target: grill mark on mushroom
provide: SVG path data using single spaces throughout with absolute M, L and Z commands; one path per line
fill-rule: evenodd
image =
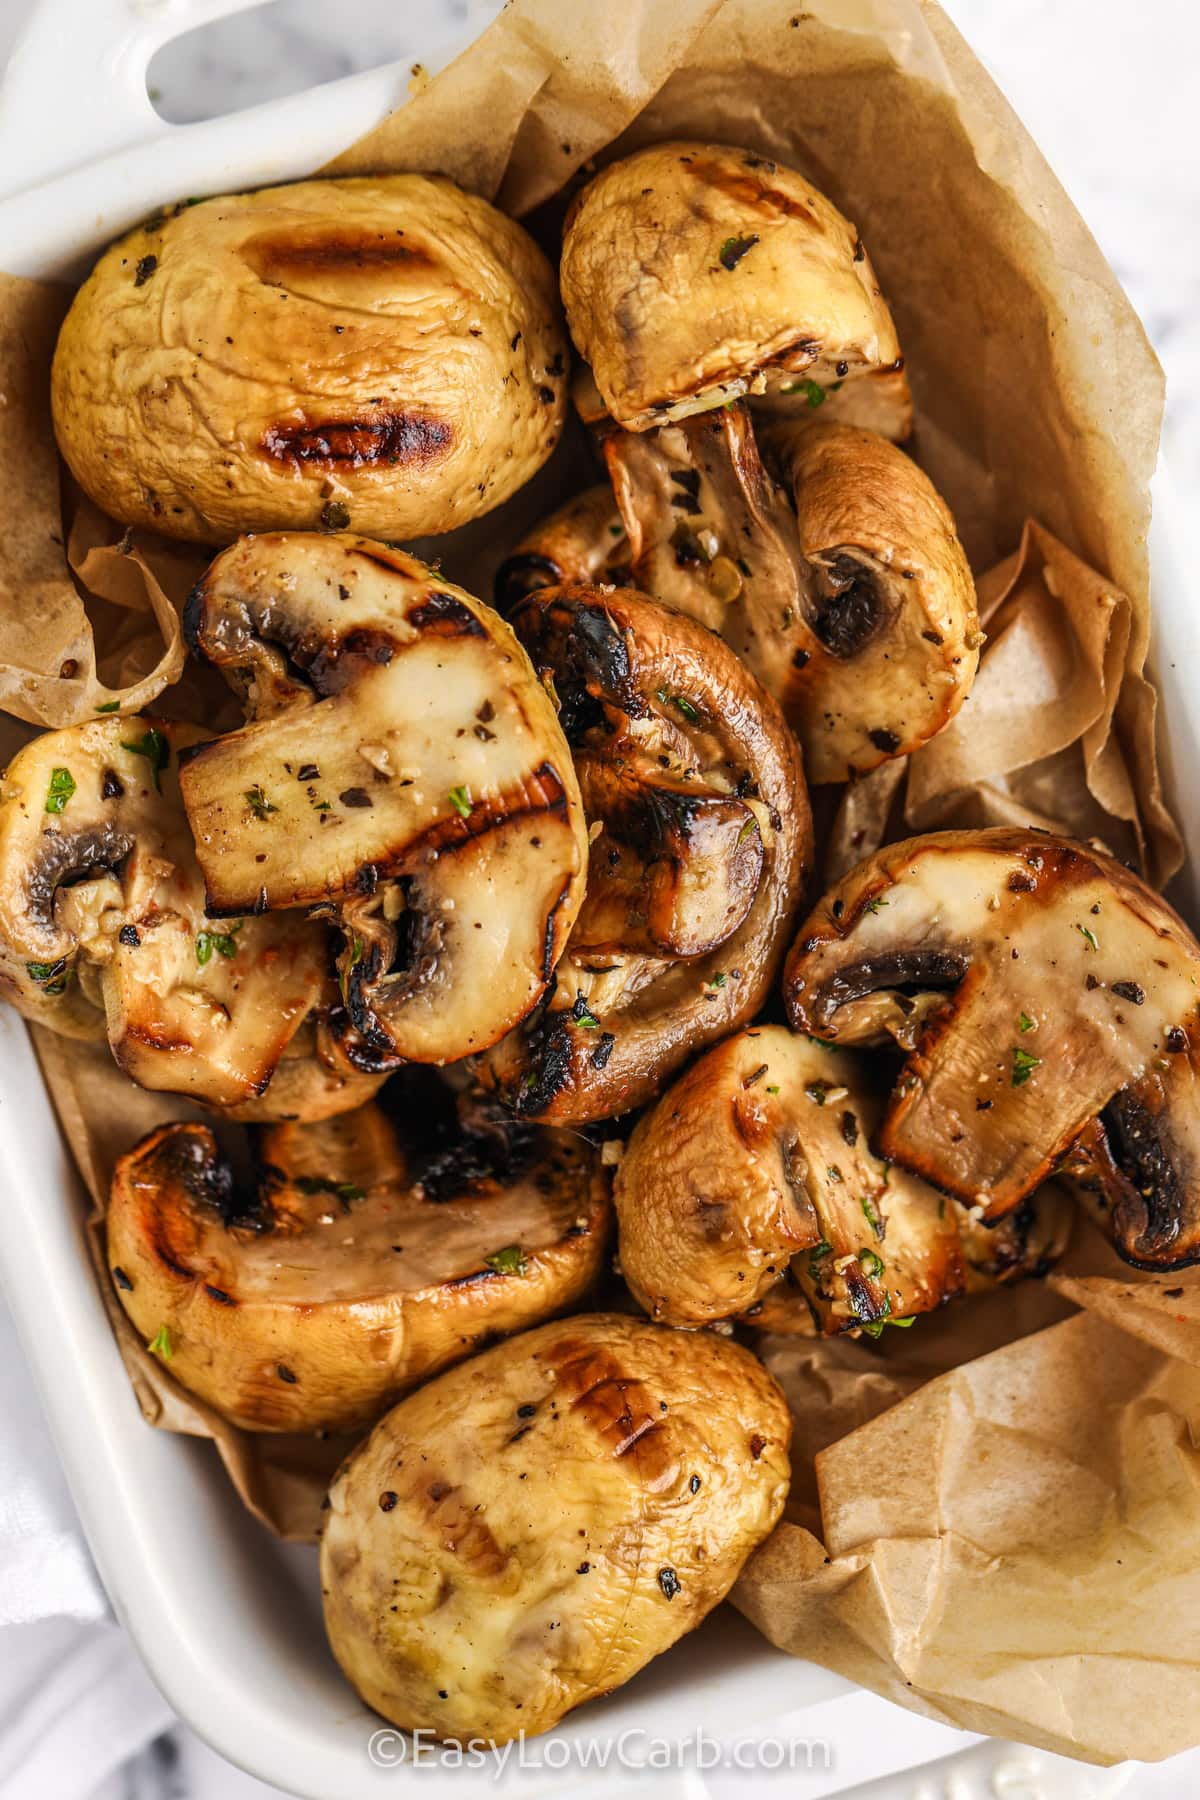
M 240 254 L 264 283 L 285 288 L 309 273 L 333 270 L 346 273 L 357 268 L 372 271 L 394 268 L 430 269 L 436 266 L 436 257 L 406 234 L 340 230 L 318 227 L 307 230 L 296 226 L 284 232 L 260 234 L 245 241 Z
M 643 1383 L 625 1371 L 618 1359 L 599 1346 L 588 1345 L 567 1337 L 544 1352 L 544 1360 L 557 1377 L 558 1386 L 570 1398 L 572 1410 L 584 1417 L 616 1461 L 635 1452 L 639 1478 L 649 1488 L 665 1485 L 676 1471 L 676 1459 L 669 1435 L 661 1430 L 662 1412 Z
M 356 469 L 382 464 L 394 466 L 426 466 L 448 455 L 454 434 L 451 424 L 430 415 L 381 410 L 369 417 L 327 420 L 277 421 L 267 427 L 260 440 L 260 451 L 272 461 L 298 466 L 311 465 Z

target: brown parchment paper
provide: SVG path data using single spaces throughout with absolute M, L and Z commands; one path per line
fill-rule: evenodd
M 674 134 L 740 143 L 804 168 L 859 225 L 895 310 L 918 408 L 914 452 L 950 502 L 977 574 L 990 637 L 975 694 L 943 740 L 848 791 L 833 824 L 829 855 L 850 860 L 912 824 L 1021 816 L 1098 834 L 1164 880 L 1181 854 L 1158 784 L 1153 692 L 1143 674 L 1150 619 L 1146 535 L 1161 412 L 1161 376 L 1141 328 L 1083 224 L 990 80 L 932 0 L 678 0 L 573 8 L 555 0 L 512 0 L 482 38 L 402 109 L 335 161 L 333 172 L 439 169 L 524 217 L 553 256 L 566 195 L 597 161 Z M 1193 1441 L 1200 1396 L 1200 1287 L 1190 1275 L 1158 1283 L 1128 1270 L 1084 1227 L 1060 1276 L 962 1305 L 874 1343 L 769 1341 L 763 1347 L 796 1413 L 796 1482 L 788 1518 L 742 1574 L 735 1601 L 774 1642 L 933 1715 L 1100 1760 L 1164 1754 L 1200 1738 L 1200 1643 L 1195 1622 L 1200 1520 Z M 178 607 L 193 572 L 187 554 L 124 536 L 61 486 L 46 415 L 46 370 L 65 296 L 58 290 L 10 280 L 0 284 L 0 424 L 14 533 L 0 543 L 0 709 L 35 724 L 89 717 L 109 696 L 211 716 L 194 675 L 179 684 Z M 283 1535 L 308 1536 L 338 1444 L 238 1434 L 180 1391 L 114 1308 L 114 1324 L 147 1417 L 166 1428 L 212 1436 L 246 1504 Z M 114 1158 L 143 1131 L 188 1107 L 131 1089 L 102 1052 L 38 1035 L 38 1054 L 99 1216 Z M 588 454 L 579 433 L 511 507 L 429 547 L 476 592 L 529 519 L 580 485 Z

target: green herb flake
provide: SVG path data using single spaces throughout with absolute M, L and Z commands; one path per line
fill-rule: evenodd
M 97 705 L 94 710 L 99 714 L 104 714 L 117 712 L 120 708 L 120 700 L 115 700 L 103 703 Z
M 877 1239 L 881 1239 L 883 1235 L 882 1221 L 870 1197 L 865 1195 L 860 1197 L 860 1204 L 865 1217 Z
M 339 1182 L 331 1178 L 305 1176 L 297 1178 L 294 1184 L 299 1192 L 309 1196 L 327 1193 L 335 1195 L 347 1209 L 350 1202 L 365 1199 L 365 1190 L 356 1184 L 345 1182 Z
M 149 762 L 156 791 L 161 791 L 161 772 L 168 766 L 170 758 L 170 747 L 165 735 L 155 728 L 151 728 L 136 742 L 121 741 L 121 746 L 132 754 L 144 757 Z
M 826 398 L 826 391 L 819 383 L 810 378 L 804 378 L 783 388 L 785 394 L 803 393 L 810 407 L 815 408 L 823 404 Z
M 736 841 L 736 847 L 739 847 L 753 835 L 759 832 L 760 828 L 756 818 L 750 817 L 742 827 Z
M 44 807 L 45 813 L 60 815 L 71 798 L 75 794 L 77 785 L 69 770 L 64 767 L 56 767 L 52 769 Z
M 685 696 L 677 694 L 672 697 L 672 702 L 688 721 L 695 721 L 699 718 L 698 708 Z
M 724 988 L 727 984 L 728 977 L 723 971 L 717 971 L 711 977 L 707 985 L 711 987 L 719 989 Z
M 915 1322 L 915 1316 L 900 1318 L 890 1316 L 871 1321 L 863 1321 L 862 1328 L 872 1338 L 877 1339 L 881 1336 L 885 1326 L 906 1329 L 911 1327 Z
M 256 817 L 261 820 L 265 820 L 269 815 L 277 812 L 278 808 L 269 800 L 260 784 L 256 785 L 244 792 L 244 798 Z
M 1015 1088 L 1022 1086 L 1028 1081 L 1036 1068 L 1040 1066 L 1042 1060 L 1019 1046 L 1014 1046 L 1012 1051 L 1013 1061 L 1011 1076 L 1011 1085 Z
M 598 1029 L 600 1022 L 585 1005 L 581 1007 L 577 1004 L 570 1016 L 572 1023 L 582 1029 L 589 1030 Z
M 832 1246 L 828 1241 L 822 1240 L 809 1251 L 809 1278 L 815 1282 L 819 1280 L 820 1271 L 819 1266 L 822 1261 L 832 1253 Z
M 72 969 L 65 959 L 60 959 L 52 963 L 29 962 L 24 966 L 31 979 L 38 983 L 46 997 L 60 997 L 70 982 Z
M 160 1326 L 154 1338 L 148 1342 L 146 1347 L 151 1354 L 160 1356 L 164 1361 L 170 1361 L 172 1354 L 172 1348 L 167 1326 Z
M 724 241 L 718 253 L 718 259 L 722 267 L 731 272 L 738 263 L 759 241 L 757 233 L 744 236 L 731 236 Z
M 1023 1034 L 1035 1028 L 1037 1022 L 1023 1011 L 1019 1015 L 1018 1023 L 1019 1031 Z
M 204 966 L 210 961 L 214 950 L 225 959 L 233 959 L 238 954 L 237 935 L 243 928 L 245 921 L 241 921 L 226 932 L 203 931 L 198 934 L 195 940 L 195 951 L 198 964 Z
M 524 1277 L 528 1272 L 529 1264 L 521 1245 L 513 1244 L 504 1247 L 485 1259 L 486 1266 L 498 1274 L 512 1274 Z
M 1077 923 L 1075 927 L 1080 933 L 1092 950 L 1098 952 L 1099 948 L 1098 940 L 1095 934 L 1089 927 Z
M 449 802 L 463 819 L 467 819 L 471 816 L 473 805 L 468 786 L 459 786 L 450 790 L 448 796 Z
M 779 1085 L 768 1085 L 766 1091 L 772 1095 L 778 1095 L 781 1091 Z
M 875 1251 L 869 1248 L 863 1248 L 858 1251 L 858 1260 L 865 1273 L 874 1278 L 878 1278 L 884 1271 L 884 1262 Z
M 867 913 L 874 914 L 891 903 L 880 897 L 874 897 L 866 902 L 864 909 Z

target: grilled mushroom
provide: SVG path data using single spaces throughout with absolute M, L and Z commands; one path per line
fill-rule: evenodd
M 328 952 L 324 930 L 299 916 L 213 922 L 204 913 L 204 891 L 178 790 L 177 757 L 203 735 L 193 726 L 116 716 L 40 735 L 12 759 L 0 790 L 0 992 L 26 1016 L 66 1036 L 108 1038 L 118 1064 L 143 1087 L 184 1093 L 214 1106 L 232 1107 L 260 1096 L 324 988 Z
M 480 198 L 437 176 L 407 173 L 367 179 L 309 181 L 167 208 L 113 245 L 81 288 L 62 327 L 53 367 L 52 401 L 59 446 L 79 484 L 114 518 L 178 538 L 220 545 L 245 532 L 339 523 L 390 538 L 446 532 L 495 507 L 522 486 L 551 454 L 564 420 L 566 352 L 551 269 L 525 230 Z
M 711 1333 L 673 1333 L 627 1316 L 594 1315 L 547 1326 L 494 1348 L 429 1384 L 394 1408 L 343 1465 L 332 1488 L 320 1555 L 326 1626 L 335 1658 L 364 1701 L 399 1726 L 451 1739 L 504 1741 L 549 1730 L 570 1710 L 619 1686 L 696 1625 L 726 1596 L 749 1554 L 776 1525 L 788 1491 L 790 1419 L 784 1396 L 760 1363 L 743 1348 Z
M 649 1099 L 685 1057 L 751 1018 L 770 988 L 789 919 L 798 901 L 811 840 L 808 803 L 797 747 L 776 706 L 726 647 L 696 623 L 628 590 L 570 585 L 532 595 L 517 611 L 513 622 L 536 667 L 553 680 L 592 824 L 588 894 L 545 1004 L 486 1058 L 485 1073 L 522 1115 L 576 1123 L 613 1116 Z
M 587 489 L 537 525 L 502 563 L 495 576 L 494 604 L 507 616 L 523 598 L 543 587 L 578 581 L 622 583 L 628 579 L 628 546 L 610 486 L 603 484 Z
M 565 223 L 560 279 L 569 328 L 609 414 L 627 430 L 640 431 L 752 394 L 768 393 L 812 382 L 823 386 L 895 365 L 900 354 L 894 324 L 855 228 L 799 173 L 748 151 L 699 143 L 675 142 L 651 146 L 605 168 L 575 197 Z
M 838 1043 L 876 1043 L 891 1037 L 910 1051 L 877 1137 L 882 1153 L 995 1220 L 1033 1191 L 1066 1155 L 1109 1200 L 1115 1243 L 1126 1258 L 1149 1268 L 1171 1268 L 1200 1259 L 1200 1112 L 1197 1096 L 1199 946 L 1174 912 L 1136 876 L 1099 851 L 1049 833 L 1005 828 L 936 834 L 885 847 L 831 890 L 802 929 L 784 972 L 788 1013 L 797 1028 Z
M 241 1195 L 209 1129 L 182 1123 L 157 1129 L 117 1164 L 106 1222 L 108 1263 L 120 1301 L 144 1340 L 163 1354 L 175 1379 L 235 1424 L 252 1431 L 347 1430 L 366 1425 L 401 1393 L 494 1335 L 517 1331 L 579 1301 L 600 1269 L 608 1228 L 607 1181 L 594 1152 L 578 1138 L 545 1131 L 473 1133 L 431 1131 L 445 1110 L 425 1095 L 398 1124 L 377 1104 L 315 1126 L 283 1125 L 263 1132 L 257 1191 Z
M 909 458 L 879 435 L 836 424 L 776 425 L 766 438 L 796 509 L 762 466 L 747 408 L 736 406 L 642 435 L 613 431 L 603 441 L 638 584 L 717 629 L 778 699 L 801 735 L 810 780 L 839 782 L 913 750 L 941 729 L 961 706 L 975 676 L 980 639 L 971 574 L 948 511 L 931 483 Z
M 578 787 L 554 710 L 515 637 L 494 612 L 402 551 L 348 535 L 273 534 L 242 541 L 216 559 L 189 601 L 185 624 L 192 648 L 218 666 L 245 698 L 252 723 L 193 752 L 180 778 L 214 914 L 318 905 L 346 934 L 339 964 L 345 1006 L 341 1045 L 352 1063 L 379 1070 L 403 1060 L 444 1063 L 486 1048 L 527 1014 L 545 990 L 582 900 L 586 847 Z
M 914 427 L 913 399 L 902 356 L 894 364 L 864 371 L 857 379 L 818 383 L 802 380 L 752 400 L 752 410 L 757 420 L 770 421 L 840 423 L 876 433 L 900 445 L 911 437 Z

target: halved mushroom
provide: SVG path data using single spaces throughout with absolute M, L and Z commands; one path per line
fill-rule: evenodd
M 762 466 L 748 410 L 738 405 L 648 434 L 612 432 L 602 439 L 638 585 L 685 610 L 720 632 L 780 702 L 802 738 L 810 780 L 840 781 L 918 748 L 957 713 L 974 680 L 980 642 L 973 581 L 949 512 L 928 479 L 909 458 L 877 434 L 829 423 L 776 424 L 764 438 L 796 507 Z
M 341 1016 L 340 997 L 331 1005 L 327 991 L 320 997 L 313 1012 L 288 1044 L 265 1092 L 226 1110 L 231 1119 L 244 1123 L 317 1122 L 365 1105 L 375 1096 L 388 1074 L 350 1066 L 339 1041 L 331 1032 L 329 1019 Z
M 636 1298 L 653 1317 L 682 1326 L 741 1314 L 767 1295 L 788 1268 L 828 1333 L 862 1328 L 877 1336 L 886 1322 L 907 1320 L 964 1290 L 966 1271 L 954 1210 L 920 1180 L 890 1169 L 868 1148 L 881 1110 L 865 1060 L 794 1035 L 783 1027 L 765 1026 L 742 1032 L 701 1057 L 637 1125 L 618 1168 L 615 1190 L 622 1272 Z
M 216 559 L 189 600 L 185 624 L 193 649 L 218 666 L 246 700 L 251 723 L 194 751 L 181 774 L 183 792 L 214 915 L 315 905 L 346 934 L 339 969 L 345 1006 L 342 1045 L 351 1063 L 378 1071 L 404 1060 L 445 1063 L 484 1049 L 528 1014 L 545 990 L 582 901 L 587 843 L 576 778 L 554 708 L 509 627 L 490 609 L 402 551 L 350 535 L 272 534 L 242 541 Z
M 321 1581 L 330 1646 L 348 1679 L 366 1702 L 401 1728 L 462 1742 L 500 1742 L 549 1730 L 569 1711 L 618 1687 L 695 1626 L 726 1596 L 750 1553 L 773 1530 L 788 1494 L 790 1420 L 784 1395 L 756 1357 L 714 1333 L 673 1331 L 611 1313 L 566 1319 L 493 1348 L 402 1401 L 344 1463 L 331 1488 L 321 1550 Z
M 448 532 L 496 506 L 523 486 L 551 453 L 564 423 L 567 350 L 551 268 L 525 229 L 480 197 L 437 175 L 406 172 L 368 178 L 312 180 L 166 207 L 107 250 L 76 295 L 61 331 L 53 365 L 52 398 L 58 446 L 82 487 L 116 520 L 194 542 L 228 544 L 241 533 L 340 522 L 387 538 Z
M 792 386 L 799 379 L 827 385 L 896 364 L 900 351 L 892 319 L 857 231 L 806 177 L 767 158 L 726 146 L 674 141 L 645 148 L 601 171 L 574 199 L 565 223 L 560 278 L 569 329 L 610 415 L 628 430 L 641 431 L 736 399 Z
M 108 1039 L 118 1064 L 143 1087 L 183 1093 L 214 1106 L 231 1108 L 262 1095 L 281 1059 L 317 1002 L 326 979 L 328 948 L 325 930 L 298 915 L 215 923 L 205 914 L 203 886 L 179 793 L 178 760 L 203 734 L 193 726 L 134 717 L 114 717 L 39 735 L 23 747 L 9 764 L 0 792 L 0 992 L 26 1016 L 64 1035 Z
M 1110 1198 L 1115 1243 L 1125 1257 L 1146 1267 L 1171 1268 L 1200 1259 L 1200 1124 L 1195 1064 L 1200 1051 L 1200 947 L 1172 909 L 1139 878 L 1099 850 L 1054 835 L 1013 828 L 933 834 L 885 847 L 831 890 L 802 929 L 784 972 L 788 1013 L 796 1028 L 838 1043 L 877 1043 L 892 1038 L 910 1051 L 877 1136 L 882 1153 L 995 1220 L 1010 1212 L 1070 1154 Z
M 500 565 L 494 580 L 494 604 L 506 617 L 524 597 L 542 587 L 577 581 L 623 583 L 629 578 L 629 548 L 610 485 L 600 483 L 572 499 L 530 531 Z
M 649 1099 L 687 1056 L 753 1017 L 769 990 L 790 918 L 799 898 L 811 843 L 810 815 L 798 748 L 777 707 L 729 649 L 694 621 L 629 590 L 571 585 L 535 593 L 518 608 L 513 621 L 537 668 L 554 683 L 592 823 L 588 895 L 544 1005 L 485 1058 L 485 1075 L 522 1115 L 576 1123 L 613 1116 Z
M 316 1126 L 284 1125 L 262 1133 L 258 1189 L 243 1195 L 207 1127 L 182 1123 L 157 1129 L 117 1163 L 106 1224 L 108 1263 L 120 1301 L 140 1334 L 163 1355 L 174 1378 L 232 1422 L 250 1431 L 346 1430 L 366 1425 L 401 1393 L 496 1335 L 520 1330 L 578 1302 L 600 1270 L 609 1226 L 607 1179 L 592 1148 L 576 1137 L 546 1131 L 445 1129 L 446 1102 L 424 1092 L 396 1120 L 379 1103 Z

